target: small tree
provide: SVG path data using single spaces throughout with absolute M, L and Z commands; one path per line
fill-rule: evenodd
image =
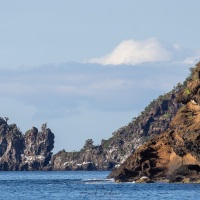
M 87 139 L 85 142 L 84 148 L 87 149 L 92 148 L 93 147 L 93 143 L 94 143 L 92 139 Z
M 43 124 L 42 123 L 41 130 L 44 131 L 45 131 L 47 127 L 47 123 Z

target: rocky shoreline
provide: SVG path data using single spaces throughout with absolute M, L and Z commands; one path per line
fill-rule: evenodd
M 164 183 L 162 184 L 171 183 L 178 183 L 187 184 L 191 183 L 195 184 L 194 183 L 198 184 L 200 183 L 200 179 L 198 178 L 189 178 L 185 177 L 181 174 L 178 178 L 177 180 L 177 177 L 174 181 L 174 179 L 166 179 L 154 180 L 154 181 L 152 180 L 148 177 L 144 176 L 139 179 L 135 181 L 132 181 L 132 183 L 140 184 L 147 183 L 162 183 L 160 184 Z M 117 180 L 114 182 L 119 183 L 122 181 Z
M 0 171 L 62 170 L 113 170 L 107 178 L 113 178 L 117 182 L 151 183 L 155 182 L 176 183 L 200 183 L 200 100 L 200 63 L 196 63 L 198 64 L 192 69 L 191 74 L 186 80 L 184 84 L 178 84 L 171 92 L 158 97 L 158 99 L 152 101 L 138 117 L 133 119 L 128 125 L 121 128 L 113 133 L 112 137 L 107 140 L 102 140 L 100 145 L 94 145 L 92 139 L 86 140 L 85 144 L 81 150 L 76 152 L 67 152 L 63 150 L 53 155 L 52 151 L 54 146 L 54 135 L 48 127 L 47 129 L 47 124 L 43 124 L 40 131 L 35 126 L 24 134 L 20 130 L 15 124 L 8 125 L 8 118 L 0 118 Z

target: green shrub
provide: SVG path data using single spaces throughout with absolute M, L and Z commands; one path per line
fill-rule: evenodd
M 184 91 L 184 94 L 188 95 L 192 93 L 191 92 L 187 87 Z
M 172 116 L 168 113 L 166 113 L 162 116 L 166 119 L 167 119 L 171 117 Z

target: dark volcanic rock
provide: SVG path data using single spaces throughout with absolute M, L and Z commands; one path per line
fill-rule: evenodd
M 169 128 L 163 133 L 153 138 L 146 143 L 142 145 L 117 169 L 113 170 L 109 177 L 119 181 L 134 181 L 139 179 L 143 176 L 146 176 L 154 181 L 159 180 L 168 179 L 172 182 L 198 182 L 200 179 L 200 112 L 200 63 L 198 63 L 192 71 L 192 75 L 187 80 L 187 85 L 182 90 L 178 96 L 178 101 L 185 104 L 178 112 L 172 121 Z
M 198 165 L 183 165 L 181 166 L 175 170 L 174 170 L 172 174 L 171 173 L 169 177 L 170 181 L 171 182 L 183 182 L 183 180 L 187 178 L 194 182 L 200 179 L 200 166 Z
M 24 136 L 16 125 L 17 124 L 7 125 L 7 119 L 0 118 L 0 171 L 15 170 L 46 170 L 50 168 L 49 163 L 52 154 L 51 151 L 54 146 L 54 135 L 50 129 L 46 128 L 46 125 L 43 125 L 41 132 L 38 132 L 37 128 L 33 127 L 31 130 L 27 131 Z
M 25 140 L 25 145 L 24 154 L 22 157 L 23 164 L 24 163 L 26 163 L 25 168 L 26 166 L 27 170 L 41 170 L 48 166 L 49 162 L 51 159 L 52 154 L 51 150 L 53 149 L 54 145 L 54 135 L 51 131 L 51 130 L 45 127 L 43 127 L 41 132 L 38 132 L 38 129 L 34 127 L 31 130 L 27 131 L 24 138 Z
M 15 124 L 9 125 L 7 123 L 5 119 L 0 118 L 0 170 L 5 170 L 3 171 L 10 170 L 18 170 L 20 169 L 21 159 L 21 154 L 23 154 L 24 144 L 24 139 L 22 134 L 19 130 Z
M 141 144 L 164 131 L 168 128 L 171 121 L 174 117 L 181 106 L 181 104 L 176 102 L 176 96 L 183 87 L 183 85 L 179 84 L 172 91 L 164 95 L 159 97 L 151 102 L 140 115 L 127 125 L 114 132 L 112 137 L 107 140 L 102 140 L 101 145 L 95 146 L 91 140 L 87 140 L 85 146 L 78 152 L 69 152 L 61 151 L 54 155 L 52 161 L 52 166 L 54 170 L 110 170 L 115 168 L 125 161 L 127 157 L 131 155 Z
M 102 160 L 102 156 L 103 150 L 101 146 L 93 146 L 92 141 L 92 140 L 90 139 L 86 141 L 85 145 L 81 151 L 79 152 L 65 152 L 65 150 L 59 152 L 53 156 L 52 161 L 52 168 L 55 170 L 105 170 L 109 168 L 109 166 Z

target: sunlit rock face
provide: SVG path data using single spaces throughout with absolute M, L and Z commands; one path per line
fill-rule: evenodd
M 46 128 L 46 125 L 43 125 L 40 132 L 38 129 L 34 127 L 30 130 L 26 132 L 24 139 L 25 139 L 25 146 L 24 153 L 22 161 L 23 161 L 24 165 L 23 167 L 28 170 L 41 170 L 50 167 L 49 163 L 51 159 L 52 154 L 51 150 L 53 149 L 54 145 L 54 135 L 51 131 L 50 129 Z

